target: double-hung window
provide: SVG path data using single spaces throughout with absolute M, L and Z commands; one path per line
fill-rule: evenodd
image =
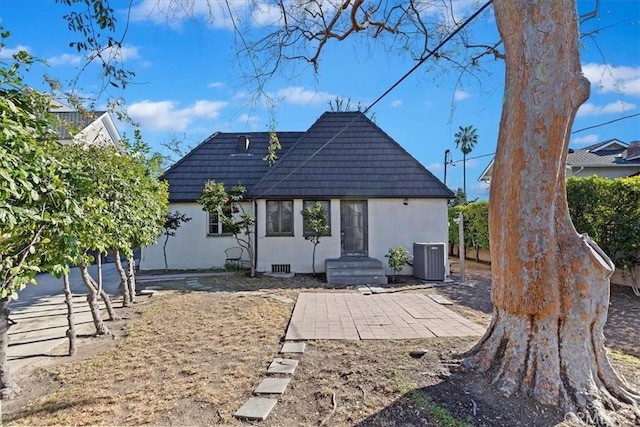
M 266 236 L 292 236 L 294 233 L 293 218 L 293 200 L 268 200 L 266 203 Z
M 222 215 L 213 212 L 209 213 L 208 220 L 208 235 L 212 236 L 221 235 L 228 235 L 232 233 L 224 224 L 222 220 Z M 231 207 L 224 206 L 223 211 L 224 215 L 231 216 Z
M 303 208 L 306 209 L 315 206 L 316 203 L 320 203 L 320 204 L 327 219 L 327 223 L 328 227 L 326 232 L 321 235 L 326 236 L 331 236 L 331 222 L 330 201 L 326 200 L 303 200 Z M 304 235 L 309 236 L 314 234 L 313 230 L 308 227 L 306 223 L 304 225 Z

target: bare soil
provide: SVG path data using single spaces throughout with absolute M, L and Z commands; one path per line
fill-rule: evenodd
M 162 425 L 367 426 L 407 426 L 430 425 L 457 426 L 538 426 L 569 425 L 555 409 L 537 405 L 524 396 L 507 399 L 495 393 L 483 378 L 458 372 L 459 361 L 476 340 L 472 338 L 441 338 L 421 340 L 310 341 L 288 388 L 266 421 L 259 423 L 236 420 L 233 415 L 264 377 L 269 361 L 278 355 L 293 306 L 266 296 L 242 295 L 237 291 L 262 290 L 268 294 L 296 298 L 300 291 L 326 290 L 326 283 L 310 276 L 298 276 L 292 279 L 266 277 L 250 278 L 238 273 L 233 276 L 200 277 L 198 282 L 214 287 L 214 291 L 186 291 L 184 281 L 161 283 L 172 290 L 141 298 L 135 307 L 120 310 L 123 320 L 109 323 L 114 338 L 82 337 L 78 355 L 73 358 L 56 356 L 22 370 L 14 376 L 24 390 L 15 400 L 3 402 L 3 425 Z M 625 288 L 613 287 L 609 317 L 605 332 L 612 362 L 634 387 L 640 387 L 640 332 L 636 322 L 640 317 L 640 300 Z M 419 283 L 413 278 L 403 277 L 391 286 L 391 291 L 438 293 L 453 301 L 452 309 L 480 324 L 487 325 L 491 317 L 490 270 L 486 265 L 467 262 L 467 282 L 462 285 L 436 285 Z M 415 359 L 409 353 L 418 350 L 425 353 Z M 344 292 L 352 289 L 338 288 L 331 291 Z M 67 349 L 58 348 L 55 354 L 60 355 Z

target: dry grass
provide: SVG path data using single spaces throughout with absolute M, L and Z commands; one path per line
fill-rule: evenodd
M 118 347 L 87 360 L 58 367 L 54 378 L 64 386 L 48 396 L 30 403 L 14 423 L 22 425 L 109 425 L 170 424 L 176 419 L 188 422 L 183 415 L 197 416 L 200 424 L 206 416 L 210 423 L 231 423 L 233 414 L 263 377 L 269 362 L 277 353 L 292 307 L 267 298 L 234 296 L 225 294 L 189 293 L 160 298 L 147 307 L 141 318 L 129 326 L 129 335 Z

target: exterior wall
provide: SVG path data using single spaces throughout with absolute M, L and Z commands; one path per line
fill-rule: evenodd
M 640 172 L 640 165 L 638 166 L 632 166 L 602 167 L 586 167 L 582 168 L 574 166 L 567 174 L 569 176 L 582 177 L 586 177 L 594 175 L 605 178 L 617 178 L 630 176 Z
M 196 203 L 171 203 L 170 211 L 179 211 L 192 218 L 188 223 L 182 223 L 175 236 L 169 238 L 167 245 L 167 260 L 169 269 L 200 269 L 223 268 L 225 261 L 225 255 L 224 250 L 230 247 L 238 246 L 234 237 L 226 235 L 216 236 L 208 236 L 208 214 L 202 210 L 202 206 Z M 140 270 L 164 269 L 163 247 L 165 236 L 161 235 L 154 244 L 141 250 Z M 243 254 L 244 259 L 249 260 L 245 250 Z M 250 205 L 246 205 L 245 209 L 250 209 Z
M 75 136 L 74 141 L 81 141 L 86 144 L 90 145 L 105 146 L 112 146 L 119 149 L 119 145 L 120 137 L 113 123 L 107 113 L 105 113 L 82 130 Z
M 443 199 L 408 199 L 405 206 L 405 199 L 370 199 L 368 203 L 368 242 L 369 256 L 381 260 L 388 274 L 392 274 L 385 257 L 390 248 L 401 245 L 408 249 L 411 256 L 414 242 L 436 243 L 447 242 L 448 234 L 447 200 Z M 193 219 L 182 224 L 175 236 L 169 238 L 167 246 L 168 269 L 207 269 L 224 267 L 224 249 L 237 245 L 234 236 L 207 236 L 208 216 L 197 203 L 174 203 L 169 206 L 171 211 L 180 211 Z M 256 271 L 270 273 L 272 264 L 290 264 L 292 273 L 309 273 L 313 271 L 311 263 L 313 248 L 312 243 L 304 239 L 302 218 L 303 200 L 297 198 L 294 202 L 294 236 L 266 236 L 266 225 L 265 220 L 266 200 L 257 201 L 257 260 Z M 316 272 L 325 272 L 325 259 L 341 257 L 340 214 L 340 200 L 334 198 L 331 202 L 331 235 L 322 237 L 316 251 Z M 140 265 L 140 270 L 164 269 L 163 246 L 165 237 L 161 236 L 156 243 L 142 250 Z M 412 275 L 412 267 L 406 266 L 400 274 Z M 249 261 L 245 250 L 244 259 Z M 445 271 L 449 271 L 448 260 Z M 251 209 L 247 203 L 244 209 Z
M 448 239 L 447 201 L 443 199 L 409 199 L 406 206 L 403 199 L 369 199 L 368 204 L 368 242 L 369 256 L 381 260 L 390 275 L 385 256 L 390 248 L 401 245 L 408 249 L 411 256 L 414 242 L 446 243 Z M 313 245 L 304 239 L 301 210 L 304 202 L 299 198 L 294 202 L 294 236 L 266 236 L 266 227 L 264 219 L 266 204 L 264 200 L 258 201 L 258 256 L 257 271 L 271 271 L 271 264 L 290 264 L 292 272 L 303 273 L 312 273 L 311 264 Z M 334 198 L 331 202 L 331 236 L 322 237 L 316 251 L 316 272 L 325 272 L 325 259 L 341 257 L 340 216 L 340 200 Z M 406 266 L 400 274 L 412 274 L 412 267 Z
M 291 272 L 304 273 L 309 273 L 313 271 L 312 265 L 313 243 L 304 239 L 303 228 L 303 219 L 301 213 L 303 209 L 303 199 L 295 199 L 294 204 L 294 236 L 266 236 L 266 223 L 265 219 L 266 209 L 266 200 L 257 200 L 257 220 L 258 228 L 257 232 L 258 260 L 256 270 L 262 272 L 270 272 L 272 264 L 291 264 Z M 316 272 L 325 272 L 324 260 L 328 258 L 336 258 L 340 256 L 340 207 L 339 200 L 334 199 L 330 201 L 331 217 L 331 236 L 322 236 L 316 250 Z
M 449 273 L 448 256 L 448 228 L 447 199 L 408 199 L 405 206 L 405 199 L 375 199 L 369 201 L 369 256 L 381 260 L 388 274 L 391 274 L 385 256 L 390 248 L 401 245 L 409 251 L 409 255 L 413 257 L 413 243 L 445 243 L 445 272 Z M 406 265 L 399 274 L 404 275 L 411 275 L 413 271 L 412 267 Z

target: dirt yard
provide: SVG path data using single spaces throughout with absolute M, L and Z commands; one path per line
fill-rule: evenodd
M 53 357 L 14 375 L 23 390 L 17 399 L 2 403 L 2 425 L 256 425 L 235 419 L 233 415 L 264 377 L 269 361 L 278 354 L 294 304 L 267 297 L 240 295 L 238 291 L 258 290 L 295 299 L 299 292 L 323 288 L 323 282 L 307 276 L 290 279 L 248 278 L 239 274 L 233 277 L 200 278 L 200 283 L 214 286 L 214 292 L 184 290 L 184 280 L 162 284 L 174 290 L 160 292 L 151 297 L 142 297 L 136 307 L 120 310 L 124 320 L 108 324 L 115 333 L 113 338 L 82 337 L 79 355 L 73 358 Z M 542 426 L 563 425 L 563 415 L 552 409 L 533 404 L 525 398 L 504 398 L 494 393 L 484 379 L 456 372 L 462 354 L 475 343 L 471 338 L 437 338 L 423 340 L 309 341 L 288 389 L 262 426 L 407 426 L 430 425 L 453 426 Z M 611 358 L 616 367 L 634 387 L 640 387 L 640 327 L 640 299 L 624 288 L 613 288 L 606 334 Z M 454 301 L 453 310 L 482 325 L 487 325 L 491 314 L 489 270 L 487 266 L 472 263 L 467 265 L 467 282 L 462 285 L 427 286 L 405 278 L 391 290 L 442 294 Z M 424 356 L 414 359 L 409 352 L 423 350 Z M 334 292 L 354 291 L 342 288 Z

